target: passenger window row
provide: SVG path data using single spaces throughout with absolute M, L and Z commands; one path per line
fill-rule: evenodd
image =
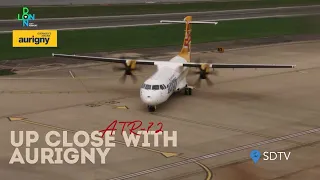
M 164 84 L 160 85 L 155 85 L 143 84 L 141 88 L 149 90 L 152 89 L 153 90 L 157 90 L 161 89 L 162 90 L 166 89 L 166 86 Z

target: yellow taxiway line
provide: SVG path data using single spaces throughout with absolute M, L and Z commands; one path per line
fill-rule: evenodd
M 197 162 L 193 162 L 202 168 L 206 173 L 206 177 L 205 180 L 212 180 L 213 174 L 211 170 L 204 164 L 198 161 L 195 161 Z M 183 156 L 179 156 L 179 158 L 186 160 L 190 159 L 188 158 Z

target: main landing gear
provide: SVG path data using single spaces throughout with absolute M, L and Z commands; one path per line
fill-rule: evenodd
M 192 95 L 192 90 L 193 88 L 186 86 L 185 89 L 185 95 Z
M 148 111 L 151 112 L 155 112 L 156 108 L 156 106 L 152 106 L 148 105 Z

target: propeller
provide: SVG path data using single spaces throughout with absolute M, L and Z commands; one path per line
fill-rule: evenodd
M 202 63 L 200 62 L 200 58 L 199 58 L 195 60 L 196 63 L 200 63 L 201 65 L 198 69 L 200 70 L 196 71 L 192 71 L 191 74 L 198 75 L 199 75 L 199 77 L 196 81 L 195 83 L 195 87 L 200 87 L 201 85 L 201 80 L 205 80 L 208 86 L 212 86 L 214 84 L 208 76 L 209 74 L 218 75 L 218 72 L 215 70 L 210 71 L 211 67 L 210 66 L 211 61 L 207 61 L 207 63 Z
M 124 83 L 126 82 L 127 76 L 130 76 L 134 84 L 135 83 L 137 82 L 137 78 L 132 72 L 136 70 L 141 71 L 141 69 L 140 68 L 136 66 L 136 61 L 134 60 L 127 60 L 125 64 L 124 62 L 124 66 L 120 67 L 118 66 L 114 66 L 113 69 L 114 72 L 124 71 L 123 75 L 120 77 L 119 82 Z M 119 58 L 122 59 L 126 59 L 128 58 L 122 57 Z

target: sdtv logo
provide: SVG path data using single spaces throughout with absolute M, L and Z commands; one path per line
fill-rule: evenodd
M 27 7 L 23 7 L 22 10 L 22 14 L 17 14 L 17 19 L 20 21 L 22 21 L 22 26 L 25 27 L 36 27 L 37 25 L 33 23 L 29 23 L 29 20 L 35 20 L 35 14 L 29 14 L 29 8 Z
M 264 152 L 263 153 L 263 160 L 268 160 L 272 161 L 279 160 L 289 160 L 289 158 L 291 154 L 291 152 L 270 152 L 266 151 Z M 252 150 L 250 154 L 250 156 L 254 163 L 257 163 L 259 160 L 261 156 L 261 154 L 259 150 Z

